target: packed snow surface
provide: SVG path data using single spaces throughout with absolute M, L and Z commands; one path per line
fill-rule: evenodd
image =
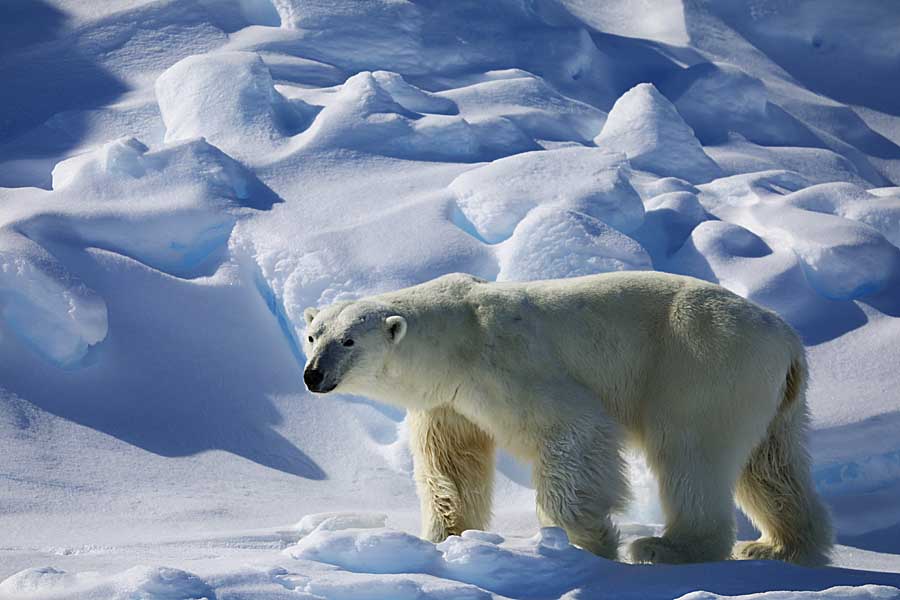
M 315 1 L 309 0 L 18 0 L 0 3 L 0 524 L 0 599 L 339 599 L 636 598 L 900 599 L 900 128 L 900 10 L 892 0 L 847 3 L 836 0 L 684 2 L 680 0 Z M 529 468 L 500 453 L 491 532 L 469 531 L 436 544 L 417 538 L 418 509 L 404 411 L 359 397 L 313 397 L 302 385 L 304 308 L 406 286 L 457 270 L 493 280 L 528 280 L 638 269 L 662 270 L 711 280 L 780 313 L 800 332 L 811 354 L 814 480 L 834 513 L 838 542 L 832 567 L 815 570 L 759 561 L 680 566 L 633 565 L 602 560 L 571 545 L 561 530 L 537 525 Z M 637 454 L 629 459 L 635 501 L 618 519 L 625 541 L 659 531 L 662 517 L 653 476 Z M 750 524 L 740 520 L 740 538 L 754 537 Z

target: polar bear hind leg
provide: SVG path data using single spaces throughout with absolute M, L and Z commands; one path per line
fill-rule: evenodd
M 630 545 L 630 557 L 634 562 L 649 563 L 687 563 L 725 560 L 730 557 L 735 538 L 733 489 L 742 463 L 726 448 L 704 447 L 701 441 L 690 438 L 690 430 L 682 432 L 677 452 L 670 446 L 645 448 L 649 464 L 656 474 L 659 485 L 661 502 L 666 521 L 663 537 L 640 538 Z M 670 440 L 679 433 L 671 433 L 663 439 Z
M 799 359 L 792 366 L 787 382 L 783 402 L 763 441 L 753 452 L 738 481 L 736 497 L 739 505 L 762 534 L 759 540 L 739 544 L 735 552 L 736 558 L 753 559 L 777 559 L 808 566 L 819 566 L 828 563 L 828 553 L 832 544 L 832 534 L 828 512 L 816 495 L 810 473 L 810 458 L 805 447 L 806 428 L 809 420 L 804 397 L 805 385 L 805 363 Z

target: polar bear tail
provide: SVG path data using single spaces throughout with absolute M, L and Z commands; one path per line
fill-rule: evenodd
M 760 540 L 741 544 L 736 551 L 738 558 L 757 559 L 778 559 L 809 566 L 825 565 L 833 542 L 829 513 L 816 494 L 810 470 L 810 457 L 806 447 L 806 441 L 809 418 L 805 395 L 807 379 L 807 367 L 802 345 L 796 351 L 785 381 L 782 403 L 776 416 L 770 424 L 765 438 L 753 452 L 738 481 L 736 496 L 738 503 L 761 533 Z

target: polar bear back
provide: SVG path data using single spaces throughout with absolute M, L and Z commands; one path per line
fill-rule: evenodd
M 433 345 L 447 351 L 434 364 L 443 381 L 458 362 L 459 382 L 474 395 L 506 395 L 508 404 L 495 400 L 489 404 L 492 415 L 478 415 L 479 405 L 464 413 L 476 420 L 499 420 L 531 410 L 544 415 L 557 413 L 567 418 L 598 406 L 638 437 L 647 428 L 647 418 L 664 419 L 687 426 L 699 420 L 750 419 L 749 425 L 757 429 L 777 411 L 783 383 L 792 361 L 804 351 L 794 331 L 776 315 L 717 285 L 689 277 L 655 272 L 622 272 L 567 279 L 526 282 L 488 282 L 456 273 L 381 298 L 400 305 L 417 324 L 413 327 L 432 332 L 423 346 L 408 345 L 409 356 L 427 356 Z M 418 371 L 416 375 L 427 386 L 428 375 Z

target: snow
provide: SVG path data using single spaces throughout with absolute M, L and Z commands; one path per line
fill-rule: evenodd
M 621 96 L 612 107 L 602 131 L 594 140 L 598 147 L 624 153 L 635 168 L 646 170 L 664 176 L 679 176 L 693 183 L 701 183 L 716 178 L 721 172 L 717 164 L 708 157 L 693 132 L 672 104 L 651 83 L 641 83 Z
M 521 153 L 511 157 L 496 160 L 483 167 L 467 171 L 455 179 L 448 188 L 457 196 L 457 204 L 479 238 L 489 243 L 500 242 L 510 237 L 518 223 L 537 205 L 555 205 L 572 209 L 594 217 L 625 233 L 630 233 L 640 226 L 644 212 L 643 204 L 624 173 L 628 168 L 625 156 L 582 147 L 566 147 L 553 150 Z
M 330 598 L 900 598 L 900 373 L 900 90 L 896 59 L 899 12 L 889 3 L 664 0 L 443 2 L 267 0 L 35 0 L 0 3 L 0 413 L 0 599 Z M 813 476 L 834 516 L 839 542 L 830 568 L 811 570 L 765 561 L 658 567 L 607 562 L 571 546 L 561 530 L 538 527 L 529 467 L 499 454 L 492 531 L 468 531 L 436 545 L 418 538 L 418 511 L 404 411 L 359 397 L 313 397 L 302 385 L 304 308 L 409 285 L 456 270 L 499 281 L 562 277 L 629 269 L 658 269 L 712 280 L 780 313 L 799 331 L 810 352 Z M 618 519 L 624 540 L 659 533 L 662 516 L 653 475 L 641 457 L 628 453 L 635 500 Z M 742 540 L 755 533 L 741 520 Z
M 271 75 L 259 55 L 249 52 L 221 52 L 208 55 L 190 56 L 176 63 L 157 78 L 155 86 L 156 96 L 162 118 L 166 128 L 165 143 L 202 137 L 231 156 L 240 159 L 247 158 L 242 150 L 249 143 L 252 147 L 273 142 L 283 137 L 283 133 L 299 127 L 305 115 L 276 91 Z

